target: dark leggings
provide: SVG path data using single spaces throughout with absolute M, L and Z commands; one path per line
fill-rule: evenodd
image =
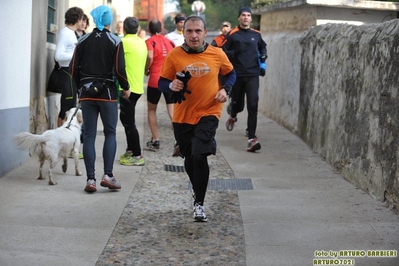
M 248 114 L 247 121 L 248 139 L 256 138 L 257 118 L 258 111 L 259 93 L 259 78 L 257 75 L 252 77 L 237 77 L 237 78 L 232 90 L 232 107 L 231 116 L 236 118 L 236 115 L 244 110 L 245 103 L 244 100 L 246 95 L 247 103 L 247 108 Z
M 97 133 L 97 127 L 98 115 L 100 114 L 103 126 L 103 132 L 105 137 L 102 152 L 104 167 L 104 173 L 109 174 L 113 173 L 113 167 L 116 150 L 116 129 L 118 117 L 118 107 L 116 102 L 86 101 L 82 101 L 81 105 L 85 127 L 84 136 L 85 144 L 84 142 L 83 149 L 84 161 L 86 168 L 86 173 L 88 178 L 95 178 L 95 169 L 96 151 L 95 144 Z
M 180 153 L 185 157 L 184 165 L 195 193 L 195 202 L 203 204 L 209 179 L 210 172 L 207 157 L 212 154 L 216 154 L 216 145 L 215 136 L 219 121 L 215 116 L 203 116 L 196 125 L 187 124 L 173 123 L 174 129 L 175 137 L 180 146 Z
M 131 93 L 129 99 L 126 99 L 120 96 L 120 120 L 124 126 L 127 143 L 127 150 L 132 151 L 134 156 L 141 156 L 141 149 L 139 135 L 135 122 L 135 107 L 137 102 L 141 96 L 140 94 Z
M 184 163 L 185 169 L 190 179 L 192 185 L 195 192 L 195 201 L 203 204 L 206 192 L 209 179 L 209 167 L 207 159 L 207 155 L 199 154 L 198 155 L 186 156 Z

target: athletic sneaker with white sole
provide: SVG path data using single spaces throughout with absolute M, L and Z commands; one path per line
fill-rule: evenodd
M 132 166 L 144 166 L 145 164 L 145 160 L 142 155 L 138 156 L 129 156 L 119 160 L 121 165 Z
M 121 189 L 121 184 L 116 181 L 115 176 L 110 177 L 106 174 L 105 174 L 102 179 L 102 180 L 100 184 L 102 187 L 106 187 L 110 189 Z
M 226 122 L 226 128 L 228 131 L 232 131 L 234 127 L 235 122 L 237 122 L 237 117 L 234 117 L 234 118 L 230 116 Z
M 96 180 L 92 179 L 88 179 L 84 190 L 85 191 L 90 193 L 91 192 L 95 192 L 97 191 L 96 186 Z
M 252 139 L 250 139 L 248 140 L 247 149 L 248 152 L 255 152 L 256 150 L 260 150 L 261 148 L 261 146 L 257 138 L 256 137 Z
M 146 143 L 146 148 L 147 150 L 156 151 L 160 149 L 160 144 L 159 140 L 157 140 L 153 141 L 152 139 Z
M 193 218 L 195 222 L 207 222 L 207 218 L 205 213 L 205 209 L 203 205 L 199 205 L 198 203 L 194 203 L 193 212 Z

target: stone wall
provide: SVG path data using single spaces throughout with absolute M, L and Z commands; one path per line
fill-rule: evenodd
M 269 67 L 266 79 L 261 81 L 261 111 L 297 133 L 311 148 L 342 172 L 342 176 L 380 200 L 386 200 L 396 208 L 399 195 L 399 173 L 398 169 L 399 157 L 399 98 L 398 85 L 399 63 L 399 20 L 394 20 L 383 23 L 358 26 L 343 24 L 329 24 L 313 27 L 303 33 L 294 33 L 289 35 L 273 33 L 264 37 L 268 40 L 269 54 L 278 52 L 278 56 L 270 56 Z
M 268 53 L 267 66 L 267 71 L 266 76 L 260 79 L 260 88 L 259 111 L 294 132 L 298 131 L 298 120 L 300 91 L 299 88 L 301 56 L 302 53 L 300 45 L 300 41 L 303 34 L 296 31 L 283 31 L 262 35 L 267 44 Z

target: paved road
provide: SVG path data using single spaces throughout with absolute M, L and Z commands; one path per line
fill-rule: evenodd
M 165 108 L 162 103 L 159 108 L 161 139 L 161 150 L 156 153 L 144 150 L 146 165 L 142 167 L 122 167 L 116 159 L 114 172 L 122 185 L 120 192 L 100 188 L 95 194 L 84 193 L 85 177 L 73 176 L 72 159 L 67 174 L 62 174 L 60 164 L 55 170 L 54 177 L 58 184 L 50 187 L 46 181 L 37 180 L 38 164 L 34 157 L 0 179 L 0 266 L 37 265 L 205 265 L 244 265 L 253 266 L 268 265 L 272 266 L 311 265 L 314 261 L 326 264 L 325 260 L 344 259 L 357 265 L 371 265 L 390 266 L 399 265 L 399 218 L 381 203 L 345 180 L 296 136 L 266 117 L 259 115 L 257 132 L 262 145 L 260 152 L 246 153 L 245 123 L 246 115 L 240 113 L 236 127 L 229 133 L 224 126 L 227 116 L 225 111 L 217 134 L 218 154 L 209 158 L 211 180 L 205 203 L 209 223 L 193 223 L 191 219 L 191 201 L 186 174 L 178 171 L 184 163 L 180 158 L 171 157 L 173 143 L 172 130 L 165 113 Z M 137 118 L 143 145 L 151 136 L 146 121 L 146 104 L 143 96 L 137 107 Z M 118 145 L 117 160 L 126 147 L 123 130 L 119 122 L 117 136 Z M 98 132 L 96 173 L 102 174 L 101 151 L 103 135 Z M 380 250 L 387 251 L 385 255 L 397 255 L 391 258 L 369 257 Z M 81 160 L 80 168 L 84 173 L 84 166 Z

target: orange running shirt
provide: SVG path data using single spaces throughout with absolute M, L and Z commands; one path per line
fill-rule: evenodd
M 181 103 L 176 103 L 174 106 L 173 122 L 178 123 L 197 124 L 201 117 L 213 115 L 220 119 L 223 103 L 215 101 L 215 97 L 220 88 L 218 74 L 225 75 L 232 71 L 233 67 L 223 50 L 219 48 L 208 45 L 207 49 L 201 53 L 188 53 L 180 47 L 173 48 L 167 56 L 162 67 L 161 73 L 161 77 L 170 80 L 175 80 L 177 72 L 186 71 L 190 71 L 192 77 L 188 82 L 188 90 L 191 90 L 191 94 L 185 93 L 186 100 Z
M 214 44 L 215 42 L 216 47 L 220 47 L 218 48 L 222 47 L 222 46 L 224 43 L 226 39 L 226 36 L 222 34 L 218 35 L 220 36 L 216 36 L 213 40 Z

